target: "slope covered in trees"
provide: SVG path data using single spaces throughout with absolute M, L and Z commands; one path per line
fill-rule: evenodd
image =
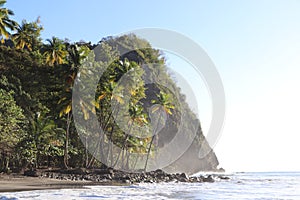
M 0 47 L 0 132 L 0 171 L 16 171 L 26 168 L 57 167 L 61 168 L 78 167 L 111 167 L 127 170 L 148 170 L 156 167 L 156 162 L 170 162 L 163 170 L 170 172 L 177 172 L 181 171 L 192 173 L 202 170 L 216 170 L 218 163 L 217 158 L 206 141 L 202 133 L 200 123 L 185 101 L 184 95 L 180 93 L 180 89 L 171 78 L 167 71 L 165 59 L 160 51 L 152 48 L 148 42 L 133 35 L 126 35 L 118 37 L 108 37 L 103 39 L 97 44 L 82 42 L 73 43 L 54 37 L 43 43 L 39 33 L 44 29 L 39 23 L 39 19 L 33 22 L 22 21 L 21 25 L 9 19 L 13 13 L 5 8 L 1 8 L 0 28 L 2 40 Z M 192 143 L 179 156 L 172 158 L 174 152 L 160 151 L 174 140 L 179 130 L 183 137 Z M 81 94 L 78 98 L 72 98 L 72 92 L 80 87 L 79 81 L 84 80 L 86 88 L 91 88 L 95 77 L 97 85 L 95 95 L 91 97 L 89 89 L 80 90 Z M 75 126 L 74 118 L 78 117 L 86 123 Z M 201 151 L 210 153 L 199 159 Z M 100 77 L 90 75 L 104 72 Z M 96 128 L 101 125 L 103 133 Z M 5 1 L 1 0 L 0 7 L 4 5 Z M 181 122 L 183 115 L 186 123 Z

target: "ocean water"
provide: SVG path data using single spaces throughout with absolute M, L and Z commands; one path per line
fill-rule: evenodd
M 269 172 L 267 173 L 240 173 L 226 174 L 226 176 L 230 176 L 230 180 L 217 180 L 213 183 L 170 183 L 148 184 L 144 183 L 130 186 L 90 186 L 83 189 L 42 190 L 40 191 L 29 191 L 9 193 L 0 193 L 0 200 L 13 200 L 22 199 L 20 200 L 34 199 L 43 200 L 41 199 L 69 200 L 74 199 L 78 200 L 97 199 L 156 199 L 188 199 L 211 200 L 215 200 L 219 199 L 226 200 L 230 199 L 245 200 L 255 199 L 264 200 L 269 200 L 273 199 L 280 200 L 300 200 L 300 172 Z

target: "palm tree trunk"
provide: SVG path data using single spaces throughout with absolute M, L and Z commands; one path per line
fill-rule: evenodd
M 127 134 L 126 135 L 121 149 L 115 162 L 113 166 L 114 167 L 115 167 L 119 160 L 121 152 L 122 154 L 124 150 L 126 145 L 127 140 L 131 132 L 131 129 L 133 125 L 133 121 L 132 124 L 130 126 L 129 133 Z M 122 161 L 123 163 L 123 158 Z
M 109 140 L 109 145 L 107 155 L 107 159 L 109 154 L 110 156 L 110 160 L 111 158 L 110 162 L 110 166 L 113 166 L 113 147 L 112 140 L 113 132 L 115 127 L 113 123 L 112 125 L 112 129 L 110 133 Z M 118 109 L 116 115 L 118 115 L 120 109 L 119 108 L 120 103 L 119 105 L 119 103 L 114 107 L 113 111 L 116 109 Z
M 127 152 L 126 158 L 126 162 L 125 166 L 128 171 L 130 169 L 129 164 L 130 166 L 130 160 L 129 162 L 130 158 L 130 154 Z
M 110 155 L 110 166 L 112 166 L 113 162 L 113 150 L 112 137 L 114 129 L 114 125 L 112 125 L 112 129 L 110 133 L 109 144 L 107 155 L 107 159 Z M 108 162 L 108 159 L 107 160 Z
M 136 154 L 136 158 L 135 161 L 133 165 L 133 169 L 135 169 L 139 158 L 139 153 L 137 156 Z
M 153 135 L 151 139 L 147 154 L 147 156 L 144 168 L 144 172 L 146 172 L 147 164 L 148 166 L 148 161 L 150 153 L 150 152 L 152 145 L 155 135 Z
M 87 164 L 87 168 L 89 168 L 91 166 L 95 159 L 96 154 L 99 148 L 99 146 L 102 147 L 103 145 L 102 143 L 101 145 L 103 138 L 103 137 L 105 133 L 104 132 L 99 134 L 99 138 L 95 149 L 92 155 L 92 157 L 88 165 Z M 113 111 L 111 112 L 110 113 L 107 119 L 104 124 L 103 129 L 103 130 L 107 130 L 106 129 L 109 123 L 110 118 L 111 118 Z M 102 151 L 101 153 L 101 155 L 104 156 Z M 99 150 L 103 151 L 103 149 L 101 149 Z M 114 108 L 115 109 L 117 106 L 114 107 Z M 112 133 L 111 131 L 111 135 L 112 137 Z M 108 157 L 108 154 L 107 155 Z
M 68 150 L 69 136 L 70 126 L 71 122 L 72 114 L 68 113 L 67 118 L 66 136 L 65 142 L 64 153 L 64 168 L 68 169 Z
M 9 165 L 10 159 L 9 155 L 7 155 L 5 168 L 5 172 L 9 172 Z
M 155 126 L 154 134 L 151 139 L 147 154 L 146 162 L 145 163 L 144 172 L 146 172 L 147 164 L 148 166 L 148 161 L 151 149 L 154 139 L 155 138 L 158 125 L 159 124 L 157 124 L 156 128 Z M 161 113 L 160 113 L 158 122 L 156 122 L 159 123 L 161 119 Z
M 101 134 L 100 132 L 99 137 L 99 138 L 93 153 L 90 161 L 88 165 L 87 166 L 88 169 L 94 162 L 96 155 L 99 150 L 100 143 L 102 142 L 103 135 L 104 133 Z
M 37 151 L 36 157 L 36 161 L 35 165 L 36 163 L 35 168 L 38 169 L 39 167 L 39 159 L 40 155 L 39 157 L 40 152 L 39 154 L 39 148 Z
M 88 158 L 89 160 L 88 155 L 88 147 L 87 136 L 85 136 L 85 165 L 83 166 L 87 167 L 88 165 Z

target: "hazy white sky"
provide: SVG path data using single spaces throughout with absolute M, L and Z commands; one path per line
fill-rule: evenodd
M 21 0 L 8 0 L 7 6 L 16 12 L 16 19 L 20 22 L 23 18 L 34 20 L 40 15 L 45 29 L 42 36 L 46 39 L 54 35 L 62 38 L 67 37 L 73 41 L 84 39 L 88 41 L 97 42 L 103 37 L 120 33 L 137 28 L 150 27 L 164 28 L 176 31 L 186 35 L 203 47 L 214 62 L 219 72 L 224 84 L 226 96 L 226 119 L 221 137 L 215 149 L 220 162 L 221 166 L 230 171 L 261 171 L 300 170 L 300 161 L 299 157 L 300 149 L 300 116 L 300 19 L 300 0 L 276 0 L 226 1 L 206 0 L 176 1 L 172 0 L 143 2 L 135 0 L 123 1 L 81 1 L 67 0 L 63 1 L 53 0 L 49 1 Z M 209 125 L 211 104 L 205 87 L 200 87 L 202 80 L 190 78 L 192 82 L 200 82 L 192 87 L 197 91 L 202 88 L 200 93 L 198 93 L 200 113 L 204 131 L 207 131 Z M 184 63 L 171 56 L 168 63 L 173 63 L 176 69 Z M 189 76 L 188 73 L 182 76 Z

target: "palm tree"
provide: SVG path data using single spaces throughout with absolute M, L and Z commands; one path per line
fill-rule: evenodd
M 147 154 L 147 156 L 145 164 L 144 171 L 146 171 L 147 166 L 150 153 L 153 142 L 155 137 L 157 137 L 157 133 L 159 124 L 161 120 L 162 115 L 160 114 L 163 112 L 167 114 L 168 115 L 172 115 L 172 111 L 170 110 L 174 109 L 174 105 L 171 103 L 172 101 L 169 94 L 162 91 L 159 91 L 161 92 L 157 95 L 157 99 L 156 100 L 152 100 L 152 103 L 161 105 L 153 108 L 152 113 L 159 111 L 160 111 L 159 114 L 158 120 L 155 127 L 154 126 L 153 135 L 151 139 Z
M 73 68 L 71 69 L 76 69 L 80 66 L 82 61 L 87 57 L 90 51 L 90 50 L 87 46 L 83 45 L 79 46 L 76 44 L 67 44 L 66 47 L 68 54 L 67 58 L 68 64 Z
M 63 130 L 57 127 L 53 120 L 50 119 L 50 117 L 43 117 L 45 116 L 41 114 L 37 112 L 34 118 L 29 120 L 30 122 L 30 126 L 29 126 L 31 134 L 32 134 L 31 143 L 33 143 L 33 146 L 35 150 L 34 157 L 35 163 L 35 167 L 38 168 L 39 166 L 39 159 L 41 155 L 51 155 L 50 149 L 51 145 L 56 146 L 61 146 L 58 138 L 58 134 L 62 134 Z
M 15 30 L 18 25 L 15 21 L 10 19 L 9 17 L 15 14 L 10 10 L 6 8 L 3 8 L 3 7 L 6 2 L 6 0 L 0 0 L 0 35 L 2 38 L 1 42 L 3 43 L 5 39 L 9 38 L 10 32 L 6 29 Z
M 66 58 L 67 54 L 66 47 L 62 40 L 61 40 L 56 37 L 52 37 L 52 39 L 47 39 L 47 42 L 50 44 L 45 45 L 44 54 L 43 54 L 45 57 L 47 65 L 48 64 L 51 66 L 63 64 L 67 63 L 66 62 Z
M 134 123 L 136 123 L 140 126 L 138 127 L 143 127 L 146 124 L 148 124 L 148 121 L 143 107 L 141 103 L 136 102 L 133 100 L 134 101 L 129 104 L 131 104 L 129 109 L 130 119 L 131 117 L 129 124 L 130 125 Z M 140 142 L 141 140 L 135 137 L 129 137 L 128 139 L 128 143 L 130 143 L 125 145 L 126 149 L 128 152 L 128 148 L 135 148 L 138 146 L 140 146 Z M 129 154 L 127 157 L 126 165 L 127 169 L 129 169 Z M 142 129 L 140 128 L 139 129 L 134 131 L 139 131 Z M 141 133 L 136 133 L 133 135 L 138 134 L 143 134 Z M 135 141 L 138 140 L 139 142 Z M 123 159 L 122 162 L 124 162 Z M 125 142 L 127 142 L 126 140 Z
M 59 103 L 62 107 L 62 108 L 59 114 L 59 117 L 64 117 L 62 116 L 66 115 L 66 128 L 65 132 L 66 136 L 65 138 L 64 153 L 64 167 L 68 169 L 68 160 L 69 154 L 68 156 L 69 146 L 69 141 L 70 129 L 73 117 L 72 102 L 72 92 L 77 72 L 77 68 L 73 69 L 71 69 L 70 74 L 66 82 L 66 88 L 64 92 L 63 97 L 59 100 L 58 105 Z M 90 116 L 89 115 L 90 111 L 94 114 L 96 114 L 95 106 L 97 109 L 99 106 L 96 102 L 92 102 L 88 103 L 88 102 L 81 98 L 77 100 L 81 103 L 80 104 L 81 110 L 83 114 L 85 120 L 88 120 Z M 77 62 L 79 63 L 82 61 L 80 60 Z M 87 155 L 87 150 L 86 152 L 86 157 Z
M 64 92 L 63 97 L 59 100 L 58 104 L 61 104 L 62 108 L 59 114 L 59 116 L 60 118 L 66 115 L 66 125 L 65 134 L 64 155 L 64 167 L 67 168 L 68 168 L 69 148 L 69 141 L 70 129 L 73 117 L 72 108 L 72 92 L 73 86 L 76 76 L 76 71 L 73 71 L 69 76 L 67 81 L 66 84 L 66 88 Z M 86 107 L 81 104 L 82 105 L 83 113 L 87 113 Z M 86 116 L 85 114 L 85 118 L 86 120 Z
M 143 79 L 138 78 L 142 76 L 143 71 L 139 65 L 134 62 L 130 62 L 126 59 L 123 61 L 117 61 L 112 65 L 113 69 L 112 73 L 108 76 L 110 81 L 107 82 L 107 85 L 102 85 L 104 92 L 100 97 L 106 94 L 110 95 L 109 96 L 108 101 L 109 103 L 113 102 L 108 119 L 108 121 L 114 112 L 114 116 L 118 116 L 119 112 L 123 113 L 127 113 L 129 110 L 129 113 L 121 117 L 123 122 L 127 122 L 127 129 L 125 132 L 124 138 L 121 143 L 121 150 L 118 154 L 117 157 L 112 166 L 114 167 L 117 165 L 122 153 L 121 166 L 124 167 L 125 155 L 125 150 L 128 150 L 129 146 L 131 147 L 133 143 L 131 140 L 133 139 L 130 135 L 133 130 L 134 124 L 137 123 L 141 125 L 147 123 L 140 100 L 145 97 L 145 91 Z M 115 123 L 113 119 L 111 126 L 112 126 L 110 134 L 110 141 L 112 141 L 113 128 L 114 128 Z M 112 146 L 110 146 L 111 160 L 111 164 L 113 159 L 112 152 Z M 127 157 L 126 167 L 128 167 L 129 153 Z M 126 100 L 126 105 L 123 105 Z M 105 124 L 105 129 L 108 124 Z
M 60 113 L 59 116 L 62 117 L 63 115 L 67 115 L 66 122 L 65 138 L 64 151 L 64 166 L 67 170 L 68 166 L 68 159 L 69 153 L 68 155 L 69 143 L 69 137 L 70 127 L 72 120 L 73 115 L 72 114 L 72 98 L 71 87 L 70 87 L 66 89 L 65 96 L 59 100 L 58 104 L 63 104 L 63 108 Z
M 120 166 L 124 167 L 125 155 L 124 157 L 125 152 L 124 150 L 128 148 L 128 140 L 130 139 L 130 135 L 132 131 L 132 127 L 134 123 L 138 123 L 141 126 L 147 123 L 147 118 L 146 120 L 145 114 L 141 105 L 137 104 L 138 103 L 134 101 L 130 103 L 129 111 L 130 119 L 128 123 L 129 129 L 127 133 L 125 133 L 125 138 L 123 141 L 122 147 L 121 150 L 118 155 L 114 165 L 115 167 L 118 162 L 121 154 L 122 152 L 122 157 L 121 162 L 122 160 L 122 165 Z M 127 157 L 126 167 L 129 169 L 129 157 Z M 133 143 L 132 141 L 131 143 Z
M 40 41 L 40 31 L 43 30 L 43 27 L 38 24 L 40 23 L 39 18 L 34 22 L 29 23 L 25 21 L 27 20 L 23 20 L 21 25 L 18 25 L 16 29 L 17 32 L 12 35 L 12 38 L 15 43 L 15 45 L 17 49 L 23 49 L 25 48 L 31 51 L 36 48 L 36 47 Z

